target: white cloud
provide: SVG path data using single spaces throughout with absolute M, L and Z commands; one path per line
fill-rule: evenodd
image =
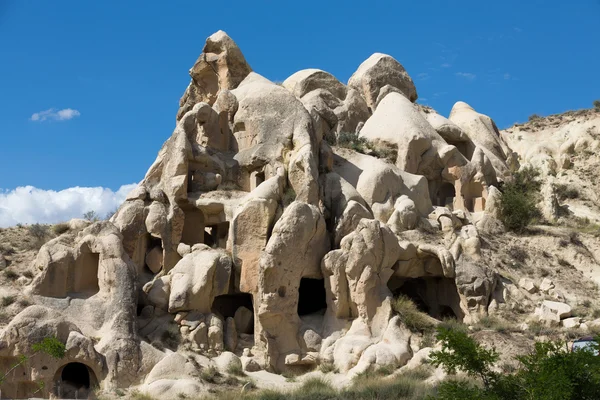
M 450 68 L 452 65 L 449 63 L 444 63 L 440 65 L 442 66 L 440 67 L 445 68 Z
M 32 114 L 31 121 L 43 122 L 50 119 L 60 121 L 69 120 L 76 117 L 80 116 L 80 112 L 78 110 L 69 108 L 58 110 L 53 108 L 46 110 Z
M 417 74 L 417 79 L 422 80 L 426 80 L 430 78 L 428 77 L 430 77 L 428 73 L 422 72 L 424 73 L 421 73 Z
M 457 72 L 455 75 L 459 77 L 464 78 L 468 80 L 474 80 L 476 77 L 476 75 L 472 73 L 464 72 Z
M 104 217 L 107 213 L 115 210 L 125 199 L 128 193 L 138 185 L 136 184 L 122 185 L 115 193 L 111 189 L 100 187 L 74 187 L 59 191 L 38 189 L 32 186 L 18 187 L 13 190 L 5 191 L 0 190 L 0 227 L 12 226 L 18 223 L 54 223 L 66 221 L 72 218 L 81 218 L 84 213 L 91 210 L 95 211 L 100 217 Z

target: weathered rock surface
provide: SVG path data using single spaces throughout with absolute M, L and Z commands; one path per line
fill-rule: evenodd
M 0 333 L 0 365 L 9 365 L 41 336 L 51 334 L 67 345 L 67 363 L 83 363 L 92 381 L 107 391 L 139 384 L 143 391 L 161 398 L 202 393 L 209 389 L 199 377 L 204 368 L 218 368 L 223 375 L 233 371 L 302 372 L 326 362 L 349 376 L 381 368 L 400 368 L 423 346 L 424 336 L 409 330 L 403 316 L 394 311 L 394 300 L 402 295 L 414 301 L 432 324 L 446 317 L 473 324 L 488 315 L 518 315 L 519 323 L 528 321 L 536 304 L 535 318 L 556 327 L 589 329 L 595 325 L 572 310 L 593 296 L 582 295 L 575 272 L 590 274 L 600 257 L 600 247 L 590 239 L 558 231 L 534 238 L 507 235 L 498 219 L 503 185 L 522 162 L 558 176 L 545 180 L 547 214 L 559 220 L 562 207 L 558 200 L 564 173 L 570 179 L 584 149 L 598 149 L 598 140 L 591 121 L 572 138 L 563 130 L 535 153 L 519 150 L 520 161 L 511 148 L 536 143 L 535 137 L 522 141 L 510 132 L 499 133 L 492 119 L 457 101 L 448 119 L 416 102 L 418 92 L 406 70 L 394 58 L 377 52 L 358 67 L 346 86 L 328 72 L 317 69 L 300 70 L 278 85 L 252 71 L 237 45 L 222 30 L 209 37 L 190 73 L 192 79 L 181 100 L 174 131 L 143 178 L 108 222 L 69 221 L 67 232 L 47 242 L 36 255 L 30 273 L 12 281 L 3 296 L 17 296 L 22 288 L 32 306 L 9 305 L 12 320 Z M 49 389 L 66 364 L 41 357 L 27 370 L 18 370 L 17 386 L 0 385 L 4 396 L 28 397 L 34 381 L 44 381 Z M 559 262 L 561 274 L 544 271 L 539 280 L 524 264 L 548 265 Z M 17 258 L 2 246 L 0 269 L 11 268 Z M 572 201 L 574 215 L 586 216 L 591 206 Z M 560 257 L 549 254 L 550 249 L 561 247 Z M 535 255 L 520 240 L 540 249 Z

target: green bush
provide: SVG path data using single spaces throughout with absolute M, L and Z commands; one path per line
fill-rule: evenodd
M 541 214 L 536 206 L 539 194 L 540 184 L 538 180 L 539 172 L 530 167 L 515 173 L 511 182 L 506 182 L 502 187 L 502 192 L 500 204 L 500 218 L 507 229 L 518 232 L 523 231 L 534 219 L 539 218 Z
M 541 119 L 542 117 L 537 114 L 533 114 L 528 117 L 529 122 L 530 121 L 533 121 Z
M 593 104 L 594 108 L 599 109 L 600 109 L 600 100 L 596 100 L 592 102 L 594 103 Z
M 493 364 L 498 360 L 499 356 L 494 349 L 485 349 L 463 331 L 440 328 L 438 332 L 438 339 L 442 341 L 442 350 L 432 352 L 430 356 L 433 365 L 442 366 L 446 372 L 453 374 L 460 370 L 481 382 L 468 382 L 452 380 L 445 381 L 439 384 L 437 398 L 447 400 L 453 399 L 540 400 L 590 400 L 600 398 L 600 357 L 596 356 L 592 349 L 586 349 L 570 352 L 565 342 L 537 342 L 532 352 L 526 355 L 516 357 L 519 366 L 514 373 L 498 373 L 493 368 Z M 595 351 L 599 350 L 600 346 L 596 345 Z

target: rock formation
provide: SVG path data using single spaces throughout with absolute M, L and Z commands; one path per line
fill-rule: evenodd
M 191 81 L 180 102 L 176 126 L 147 173 L 109 222 L 97 222 L 75 234 L 69 232 L 42 246 L 34 264 L 40 272 L 28 288 L 39 305 L 25 309 L 0 335 L 0 361 L 5 365 L 42 334 L 52 333 L 67 344 L 68 360 L 59 364 L 42 359 L 11 388 L 3 388 L 4 396 L 29 396 L 33 380 L 43 380 L 50 392 L 65 363 L 81 362 L 103 389 L 143 384 L 160 394 L 172 387 L 195 387 L 187 359 L 164 349 L 223 357 L 223 365 L 240 362 L 248 371 L 262 368 L 270 371 L 303 370 L 328 361 L 344 372 L 357 373 L 387 365 L 402 366 L 412 357 L 411 333 L 392 309 L 392 297 L 402 294 L 416 299 L 432 317 L 474 321 L 487 314 L 497 283 L 497 275 L 481 254 L 480 236 L 475 223 L 493 215 L 487 202 L 499 183 L 510 178 L 515 157 L 491 119 L 459 101 L 448 119 L 416 103 L 417 89 L 402 65 L 389 55 L 375 54 L 362 63 L 345 86 L 328 72 L 314 69 L 299 71 L 279 85 L 252 71 L 235 42 L 221 30 L 208 38 L 199 59 L 190 70 Z M 397 156 L 393 163 L 337 145 L 341 134 L 358 134 L 358 140 L 393 149 Z

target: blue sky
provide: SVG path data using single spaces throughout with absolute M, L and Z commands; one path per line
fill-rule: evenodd
M 197 1 L 57 1 L 0 0 L 0 172 L 0 213 L 10 213 L 2 199 L 19 187 L 30 185 L 41 190 L 59 191 L 74 187 L 101 187 L 115 192 L 123 185 L 140 181 L 162 144 L 173 131 L 178 101 L 189 80 L 187 72 L 201 51 L 206 36 L 222 28 L 238 43 L 253 70 L 273 80 L 281 80 L 303 68 L 322 68 L 345 82 L 362 61 L 375 51 L 390 54 L 403 64 L 416 83 L 421 103 L 429 104 L 446 116 L 456 100 L 466 101 L 479 111 L 491 116 L 502 129 L 533 114 L 547 114 L 591 106 L 592 101 L 600 97 L 600 27 L 600 0 L 550 1 L 370 1 L 237 1 L 219 2 Z

